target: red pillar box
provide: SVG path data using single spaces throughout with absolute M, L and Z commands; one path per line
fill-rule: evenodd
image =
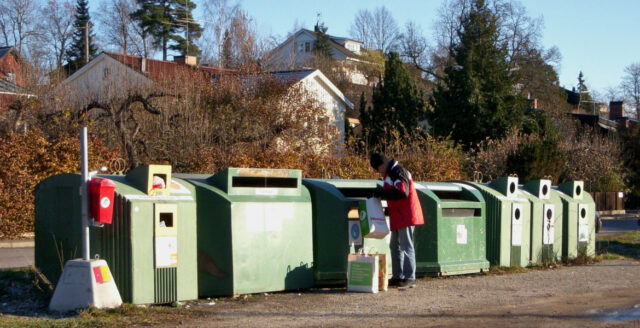
M 112 222 L 114 192 L 116 188 L 115 183 L 108 179 L 95 177 L 91 179 L 89 183 L 89 204 L 91 215 L 94 219 L 95 222 L 100 223 L 111 224 Z

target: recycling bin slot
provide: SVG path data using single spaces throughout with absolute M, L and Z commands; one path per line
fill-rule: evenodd
M 232 187 L 238 187 L 261 188 L 298 188 L 298 178 L 278 177 L 265 177 L 243 176 L 236 176 L 232 178 Z
M 160 217 L 159 219 L 160 223 L 159 223 L 161 227 L 173 227 L 173 213 L 160 213 Z
M 347 218 L 351 220 L 359 220 L 359 208 L 357 207 L 354 207 L 350 208 L 347 214 Z
M 470 208 L 443 208 L 442 211 L 442 217 L 445 218 L 450 217 L 448 218 L 469 217 L 481 217 L 481 209 L 477 208 L 476 209 Z
M 375 189 L 369 188 L 337 188 L 343 195 L 344 197 L 349 198 L 358 198 L 365 199 L 371 197 Z

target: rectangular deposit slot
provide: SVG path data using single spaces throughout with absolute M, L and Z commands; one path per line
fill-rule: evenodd
M 272 177 L 237 176 L 232 178 L 232 186 L 235 187 L 267 188 L 298 188 L 298 179 L 294 178 Z
M 228 168 L 207 179 L 215 186 L 228 193 L 228 195 L 263 196 L 301 196 L 301 175 L 301 170 L 264 169 L 245 168 Z

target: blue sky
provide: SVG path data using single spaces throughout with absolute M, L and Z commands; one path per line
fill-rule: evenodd
M 544 20 L 543 45 L 547 48 L 557 45 L 563 57 L 559 71 L 561 85 L 569 88 L 577 84 L 577 77 L 581 69 L 584 73 L 588 86 L 597 92 L 604 93 L 606 88 L 618 86 L 625 66 L 640 60 L 640 0 L 526 0 L 521 2 L 532 17 L 542 16 Z M 259 27 L 265 32 L 283 36 L 291 30 L 296 20 L 310 28 L 315 24 L 317 11 L 321 13 L 330 35 L 349 36 L 349 30 L 358 9 L 372 9 L 384 5 L 391 11 L 396 21 L 401 25 L 410 20 L 417 22 L 422 28 L 426 36 L 431 36 L 438 9 L 442 4 L 442 0 L 397 0 L 393 1 L 371 0 L 280 0 L 276 1 L 254 0 L 243 0 L 240 5 L 256 19 Z
M 583 71 L 588 86 L 599 94 L 604 94 L 607 88 L 618 86 L 624 73 L 624 67 L 634 62 L 640 62 L 640 0 L 521 0 L 531 17 L 542 16 L 544 20 L 543 45 L 547 48 L 557 45 L 563 57 L 559 68 L 560 84 L 569 88 L 576 85 L 579 72 Z M 312 28 L 316 21 L 316 14 L 320 12 L 330 35 L 349 36 L 350 28 L 358 9 L 372 9 L 384 5 L 392 13 L 399 26 L 410 20 L 419 24 L 427 37 L 431 39 L 434 23 L 437 18 L 437 11 L 441 6 L 444 0 L 398 0 L 392 1 L 368 0 L 240 0 L 241 5 L 256 21 L 258 27 L 263 34 L 273 34 L 283 39 L 287 32 L 291 31 L 296 21 L 308 28 Z M 92 11 L 96 10 L 100 0 L 91 0 Z M 203 0 L 193 0 L 199 5 Z

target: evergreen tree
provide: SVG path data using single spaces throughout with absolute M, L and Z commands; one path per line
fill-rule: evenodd
M 430 100 L 434 110 L 431 116 L 434 135 L 446 136 L 451 134 L 453 140 L 467 148 L 487 138 L 502 138 L 510 128 L 519 125 L 523 118 L 525 105 L 523 97 L 514 92 L 516 77 L 510 74 L 508 65 L 506 48 L 499 45 L 497 18 L 486 5 L 483 0 L 475 0 L 469 13 L 463 17 L 459 43 L 451 47 L 451 56 L 456 61 L 445 68 L 445 78 L 439 83 Z
M 196 44 L 196 42 L 201 36 L 203 29 L 199 24 L 194 21 L 192 12 L 196 7 L 194 0 L 174 0 L 176 20 L 180 23 L 181 27 L 180 29 L 187 35 L 187 40 L 180 34 L 175 34 L 171 37 L 175 43 L 170 46 L 170 49 L 180 52 L 183 55 L 198 56 L 202 53 Z
M 383 80 L 374 88 L 372 98 L 372 106 L 367 109 L 361 104 L 361 121 L 363 128 L 363 137 L 370 142 L 374 149 L 379 147 L 392 140 L 397 136 L 403 141 L 417 131 L 419 120 L 423 118 L 426 108 L 422 93 L 413 83 L 397 52 L 391 52 L 385 64 L 385 71 Z
M 199 55 L 200 51 L 194 42 L 201 36 L 202 28 L 193 20 L 192 13 L 196 6 L 193 0 L 137 0 L 139 9 L 132 14 L 132 16 L 144 30 L 147 33 L 152 36 L 156 47 L 162 49 L 163 56 L 163 60 L 167 60 L 167 53 L 168 49 L 179 51 L 183 55 Z M 189 33 L 188 48 L 187 50 L 187 40 L 179 34 L 188 29 Z
M 313 49 L 313 53 L 317 56 L 327 58 L 332 58 L 332 51 L 329 37 L 325 32 L 329 29 L 323 25 L 325 24 L 318 21 L 314 28 L 315 33 L 317 38 L 317 40 Z
M 584 75 L 580 70 L 578 77 L 577 91 L 579 100 L 578 103 L 578 110 L 584 110 L 588 112 L 595 111 L 595 104 L 589 93 L 590 92 L 587 87 L 585 83 Z
M 65 68 L 69 75 L 72 74 L 83 66 L 86 60 L 85 56 L 86 52 L 85 48 L 86 46 L 85 30 L 88 25 L 89 31 L 89 59 L 93 58 L 96 55 L 97 49 L 93 42 L 94 36 L 92 29 L 93 25 L 90 20 L 89 8 L 88 7 L 88 0 L 77 0 L 74 25 L 74 31 L 71 44 L 65 55 L 67 63 Z

